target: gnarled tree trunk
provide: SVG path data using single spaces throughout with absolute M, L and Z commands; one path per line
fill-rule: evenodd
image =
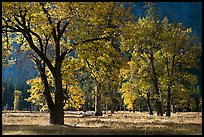
M 60 78 L 61 80 L 61 75 L 58 75 L 56 80 L 55 78 L 55 91 L 58 91 L 56 92 L 55 93 L 55 104 L 53 101 L 50 92 L 50 90 L 46 74 L 45 73 L 45 63 L 41 63 L 41 61 L 36 59 L 35 61 L 37 66 L 40 73 L 40 75 L 42 82 L 44 86 L 44 91 L 43 93 L 46 99 L 46 103 L 47 102 L 50 115 L 50 124 L 55 124 L 64 125 L 64 113 L 63 108 L 64 104 L 63 103 L 63 99 L 64 99 L 62 95 L 63 95 L 62 90 L 62 84 Z

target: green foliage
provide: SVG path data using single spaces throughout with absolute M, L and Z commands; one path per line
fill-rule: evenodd
M 145 95 L 149 90 L 151 91 L 153 86 L 155 86 L 154 80 L 155 82 L 154 74 L 158 80 L 158 85 L 159 91 L 161 95 L 161 100 L 167 100 L 167 91 L 170 87 L 172 98 L 178 103 L 179 107 L 186 107 L 189 101 L 190 100 L 190 107 L 195 106 L 195 101 L 192 99 L 189 99 L 189 95 L 193 90 L 194 85 L 197 84 L 197 76 L 191 74 L 188 70 L 191 68 L 198 68 L 198 60 L 201 55 L 201 48 L 196 36 L 192 35 L 192 28 L 186 28 L 180 23 L 169 23 L 167 18 L 165 17 L 162 22 L 158 20 L 155 10 L 151 2 L 146 4 L 148 9 L 145 18 L 139 18 L 137 22 L 128 24 L 123 28 L 123 35 L 121 35 L 121 50 L 129 52 L 132 56 L 127 69 L 121 69 L 121 75 L 125 80 L 121 89 L 126 97 L 124 101 L 132 107 L 133 98 L 138 97 L 142 95 L 145 99 Z M 159 96 L 155 96 L 154 91 L 150 98 L 158 98 Z
M 79 86 L 77 81 L 76 76 L 78 72 L 76 71 L 84 64 L 78 59 L 76 59 L 70 56 L 70 57 L 63 61 L 62 72 L 63 77 L 62 78 L 63 89 L 66 93 L 64 99 L 65 97 L 64 104 L 64 109 L 72 108 L 79 109 L 81 108 L 83 103 L 84 103 L 83 94 L 81 89 Z M 40 77 L 36 77 L 36 78 L 28 80 L 26 83 L 32 87 L 26 91 L 30 93 L 30 96 L 27 98 L 25 100 L 32 103 L 36 105 L 40 108 L 40 111 L 47 111 L 48 109 L 47 103 L 43 91 L 44 93 L 44 86 L 42 82 Z M 51 92 L 52 99 L 54 102 L 54 97 L 55 93 L 54 90 L 54 82 L 53 77 L 48 69 L 46 69 L 47 71 L 48 81 Z
M 11 58 L 12 51 L 13 53 L 14 51 L 13 52 L 14 49 L 10 42 L 7 40 L 9 39 L 6 39 L 3 35 L 2 37 L 2 45 L 3 43 L 2 48 L 2 64 L 7 67 L 8 67 L 16 62 L 13 60 L 15 59 Z M 6 41 L 7 41 L 8 41 L 7 43 Z
M 145 2 L 144 8 L 146 9 L 145 12 L 146 18 L 149 20 L 159 20 L 159 16 L 156 11 L 155 4 L 154 2 Z
M 88 61 L 91 66 L 91 75 L 99 82 L 105 84 L 101 81 L 106 81 L 107 76 L 114 76 L 113 80 L 118 81 L 117 76 L 117 71 L 115 71 L 115 65 L 109 70 L 109 74 L 105 73 L 108 68 L 121 60 L 116 57 L 118 56 L 116 42 L 117 44 L 118 39 L 115 40 L 116 36 L 120 33 L 120 28 L 124 23 L 133 19 L 133 17 L 130 13 L 130 10 L 125 9 L 124 4 L 112 2 L 110 3 L 92 2 L 88 3 L 78 2 L 71 3 L 53 2 L 47 2 L 31 3 L 27 2 L 23 3 L 17 3 L 13 2 L 9 3 L 2 3 L 2 27 L 6 40 L 3 42 L 12 44 L 15 42 L 20 45 L 20 51 L 28 53 L 35 63 L 40 60 L 45 63 L 55 79 L 56 73 L 60 73 L 59 70 L 63 72 L 63 68 L 56 68 L 62 66 L 59 62 L 67 59 L 67 54 L 72 50 L 77 51 L 78 57 L 80 59 Z M 116 86 L 118 82 L 113 82 Z M 58 72 L 54 71 L 55 67 Z M 69 87 L 66 82 L 65 86 Z M 67 79 L 67 77 L 61 79 Z M 56 52 L 56 54 L 52 53 Z
M 24 99 L 25 101 L 30 102 L 33 104 L 34 104 L 39 107 L 40 107 L 40 109 L 41 111 L 46 110 L 47 110 L 47 107 L 46 102 L 43 95 L 43 85 L 41 79 L 38 77 L 36 77 L 36 78 L 28 80 L 26 83 L 31 86 L 30 89 L 29 89 L 26 91 L 31 94 L 30 95 L 29 97 Z

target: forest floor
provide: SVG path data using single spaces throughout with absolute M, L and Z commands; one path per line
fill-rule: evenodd
M 171 117 L 162 116 L 156 116 L 156 112 L 154 115 L 150 115 L 146 112 L 136 112 L 120 111 L 113 114 L 109 112 L 102 115 L 104 116 L 96 116 L 88 115 L 84 116 L 81 112 L 73 113 L 65 112 L 65 125 L 61 126 L 59 125 L 49 125 L 49 113 L 32 112 L 2 112 L 2 134 L 5 135 L 86 135 L 130 135 L 128 134 L 137 135 L 202 135 L 202 112 L 184 112 L 172 113 Z

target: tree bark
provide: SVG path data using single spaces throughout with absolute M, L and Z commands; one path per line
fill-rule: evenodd
M 87 79 L 86 82 L 87 82 L 86 85 L 86 89 L 84 93 L 84 97 L 85 101 L 83 107 L 83 112 L 86 112 L 88 109 L 88 93 L 90 85 L 89 79 Z
M 171 101 L 172 111 L 174 113 L 176 113 L 175 103 L 174 102 L 172 98 L 171 97 Z
M 95 91 L 95 116 L 102 116 L 101 102 L 101 98 L 100 87 L 101 86 L 97 85 Z
M 57 107 L 56 109 L 56 104 L 54 104 L 54 103 L 51 96 L 50 91 L 49 85 L 47 79 L 47 77 L 45 73 L 45 66 L 44 62 L 42 65 L 40 60 L 35 60 L 37 66 L 40 73 L 41 79 L 44 86 L 44 91 L 43 93 L 45 97 L 47 102 L 50 115 L 50 121 L 49 119 L 50 124 L 63 124 L 65 123 L 61 121 L 65 119 L 61 119 L 64 117 L 60 115 L 63 114 L 57 110 L 59 109 Z
M 153 115 L 153 112 L 151 106 L 150 99 L 150 95 L 151 94 L 147 93 L 147 101 L 146 99 L 148 108 L 149 114 L 149 115 Z
M 63 103 L 63 99 L 64 99 L 62 95 L 62 86 L 60 88 L 61 83 L 59 78 L 56 80 L 55 78 L 55 91 L 59 91 L 57 92 L 55 92 L 55 104 L 53 101 L 51 96 L 49 87 L 47 79 L 45 72 L 45 68 L 40 67 L 42 68 L 40 69 L 39 69 L 44 86 L 44 91 L 43 93 L 45 97 L 47 102 L 50 115 L 50 124 L 55 124 L 64 125 L 64 118 Z M 59 89 L 61 89 L 60 93 L 59 90 Z
M 63 111 L 64 103 L 63 104 L 64 100 L 62 85 L 61 67 L 62 61 L 60 58 L 56 57 L 55 72 L 55 74 L 53 74 L 55 85 L 54 89 L 55 93 L 55 105 L 54 109 L 51 110 L 52 115 L 53 123 L 54 124 L 64 125 L 64 109 Z
M 86 112 L 88 109 L 88 100 L 86 90 L 84 96 L 85 97 L 85 101 L 83 105 L 83 112 Z
M 171 116 L 171 99 L 172 101 L 171 96 L 171 88 L 172 84 L 171 86 L 171 80 L 168 81 L 167 92 L 167 109 L 166 116 Z M 169 66 L 169 62 L 167 52 L 166 54 L 166 61 L 167 75 L 169 78 L 172 74 L 173 76 L 174 65 L 175 59 L 175 55 L 173 56 L 172 61 L 172 69 L 170 72 Z
M 157 113 L 158 116 L 163 116 L 162 107 L 161 97 L 160 94 L 158 84 L 158 80 L 156 72 L 154 63 L 154 59 L 153 54 L 151 54 L 149 59 L 150 59 L 152 69 L 153 79 L 153 85 L 155 89 L 155 91 L 157 95 L 156 101 Z
M 134 103 L 133 105 L 133 112 L 137 111 L 136 110 L 136 107 Z M 134 100 L 134 102 L 135 102 L 135 101 Z
M 114 90 L 112 93 L 111 102 L 112 100 L 111 107 L 111 113 L 114 113 L 115 111 L 116 98 L 114 96 Z
M 53 106 L 50 110 L 50 124 L 53 124 L 64 125 L 64 119 L 63 118 L 64 114 L 60 111 L 60 109 L 54 106 L 54 108 Z
M 170 103 L 171 97 L 171 90 L 169 86 L 168 85 L 167 94 L 168 94 L 167 97 L 167 109 L 166 116 L 171 116 L 171 101 Z
M 111 109 L 111 113 L 114 113 L 115 109 L 115 107 L 114 100 L 112 98 Z
M 57 78 L 55 78 L 55 107 L 52 109 L 51 109 L 50 113 L 51 111 L 51 117 L 52 119 L 50 120 L 54 122 L 51 124 L 55 124 L 64 125 L 64 112 L 63 108 L 64 106 L 64 102 L 63 104 L 64 99 L 62 91 L 62 81 Z

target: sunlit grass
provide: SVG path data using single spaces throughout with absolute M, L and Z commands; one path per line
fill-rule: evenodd
M 114 114 L 107 113 L 100 117 L 92 116 L 85 116 L 81 115 L 65 114 L 65 126 L 59 126 L 49 125 L 49 113 L 2 113 L 3 127 L 3 134 L 64 134 L 135 134 L 139 135 L 141 134 L 145 135 L 152 134 L 189 134 L 191 135 L 202 134 L 202 112 L 187 112 L 173 113 L 171 117 L 167 117 L 163 116 L 164 117 L 154 115 L 150 117 L 147 112 L 117 112 Z

